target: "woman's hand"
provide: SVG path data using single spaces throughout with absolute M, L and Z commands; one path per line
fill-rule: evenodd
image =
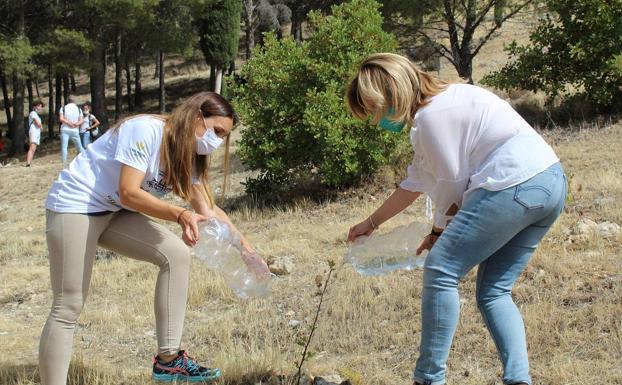
M 257 278 L 262 279 L 270 279 L 270 271 L 268 266 L 264 259 L 259 256 L 256 252 L 252 252 L 242 251 L 241 254 L 242 259 L 246 265 L 250 272 L 252 272 Z
M 182 239 L 187 246 L 194 247 L 199 239 L 198 221 L 199 222 L 208 220 L 208 217 L 200 215 L 186 209 L 182 212 L 181 212 L 178 218 L 178 222 L 182 228 Z
M 375 229 L 372 224 L 368 217 L 367 219 L 354 226 L 350 228 L 348 235 L 348 241 L 351 242 L 357 238 L 362 235 L 369 236 Z
M 433 232 L 427 235 L 422 242 L 418 248 L 416 252 L 416 255 L 420 255 L 424 250 L 426 250 L 430 251 L 433 246 L 439 237 L 443 230 L 444 229 L 439 229 L 433 228 Z

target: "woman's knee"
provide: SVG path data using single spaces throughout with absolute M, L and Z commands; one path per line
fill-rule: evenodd
M 457 276 L 448 272 L 441 268 L 430 266 L 425 266 L 424 268 L 423 281 L 424 287 L 433 288 L 457 288 L 460 278 Z
M 84 306 L 85 301 L 84 296 L 80 294 L 72 295 L 63 294 L 62 299 L 60 300 L 54 301 L 53 307 L 51 313 L 51 317 L 56 320 L 68 324 L 75 325 L 79 317 Z
M 189 269 L 191 257 L 189 248 L 179 239 L 168 240 L 162 244 L 157 246 L 157 251 L 162 257 L 160 265 L 161 268 L 175 266 L 180 268 Z
M 484 310 L 486 305 L 501 298 L 511 298 L 511 289 L 509 289 L 498 287 L 493 284 L 480 283 L 476 289 L 476 300 L 478 308 L 482 311 Z

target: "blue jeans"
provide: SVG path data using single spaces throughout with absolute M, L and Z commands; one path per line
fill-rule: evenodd
M 428 385 L 445 384 L 446 363 L 459 316 L 460 303 L 457 284 L 472 268 L 478 265 L 476 288 L 477 304 L 486 325 L 496 345 L 504 369 L 503 384 L 527 383 L 531 385 L 523 319 L 511 296 L 512 287 L 528 262 L 539 243 L 562 211 L 566 195 L 566 179 L 562 166 L 558 163 L 519 185 L 499 191 L 476 190 L 467 197 L 460 210 L 439 238 L 428 255 L 424 268 L 422 302 L 422 331 L 419 355 L 414 372 L 414 381 Z
M 86 131 L 82 133 L 79 133 L 81 143 L 83 148 L 85 149 L 90 145 L 91 141 L 91 136 L 90 131 Z
M 80 154 L 84 149 L 81 143 L 78 129 L 71 129 L 61 128 L 61 160 L 63 164 L 66 163 L 68 146 L 69 139 L 71 139 L 75 146 L 79 150 Z

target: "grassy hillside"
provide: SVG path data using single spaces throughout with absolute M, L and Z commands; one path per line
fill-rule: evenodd
M 336 374 L 354 379 L 358 385 L 409 384 L 421 331 L 419 316 L 422 270 L 372 278 L 359 276 L 350 266 L 340 264 L 347 247 L 345 239 L 349 226 L 364 218 L 389 195 L 396 181 L 381 175 L 369 186 L 341 193 L 320 203 L 305 199 L 279 208 L 260 209 L 245 201 L 229 214 L 264 257 L 290 256 L 295 264 L 291 274 L 279 278 L 269 299 L 242 301 L 233 296 L 219 276 L 194 259 L 183 345 L 199 360 L 222 368 L 228 384 L 255 383 L 270 373 L 293 373 L 302 348 L 296 344 L 312 322 L 317 300 L 316 276 L 326 274 L 328 258 L 338 261 L 337 271 L 328 290 L 307 371 L 311 376 Z M 565 132 L 544 133 L 559 155 L 571 179 L 569 204 L 516 285 L 515 298 L 525 317 L 533 377 L 536 384 L 622 384 L 622 249 L 620 236 L 607 239 L 592 233 L 581 239 L 571 232 L 581 218 L 622 223 L 622 124 L 614 122 L 605 126 L 575 127 Z M 46 146 L 28 170 L 17 163 L 0 169 L 0 340 L 5 352 L 0 359 L 0 384 L 38 384 L 36 372 L 38 341 L 51 301 L 45 230 L 44 201 L 49 187 L 61 168 L 57 142 Z M 153 314 L 153 294 L 157 268 L 100 250 L 93 274 L 90 293 L 74 338 L 73 384 L 149 384 L 150 358 L 156 348 Z M 475 299 L 475 275 L 471 272 L 461 285 L 462 316 L 449 360 L 449 384 L 501 384 L 501 368 L 492 342 L 477 310 Z M 482 51 L 475 64 L 476 78 L 503 63 L 499 39 Z M 423 202 L 419 202 L 384 226 L 382 232 L 414 220 L 423 220 Z M 234 167 L 232 197 L 241 195 L 240 182 L 249 174 L 237 160 Z M 180 75 L 180 82 L 204 82 L 205 70 Z M 525 29 L 518 25 L 509 25 L 501 39 L 525 35 Z M 445 66 L 440 75 L 451 79 L 452 70 Z M 302 321 L 298 329 L 288 326 L 290 320 Z M 222 160 L 216 159 L 214 168 L 219 171 Z M 177 233 L 178 225 L 167 223 Z

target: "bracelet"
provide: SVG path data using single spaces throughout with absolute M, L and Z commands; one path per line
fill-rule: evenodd
M 370 224 L 374 230 L 378 229 L 379 225 L 378 227 L 373 221 L 371 217 L 371 214 L 368 218 L 368 220 Z
M 441 235 L 443 231 L 444 230 L 439 231 L 435 231 L 432 227 L 430 234 L 437 237 L 441 236 Z
M 182 215 L 183 215 L 184 212 L 189 211 L 188 209 L 183 209 L 177 216 L 176 221 L 179 225 L 180 224 L 179 220 L 180 220 Z

